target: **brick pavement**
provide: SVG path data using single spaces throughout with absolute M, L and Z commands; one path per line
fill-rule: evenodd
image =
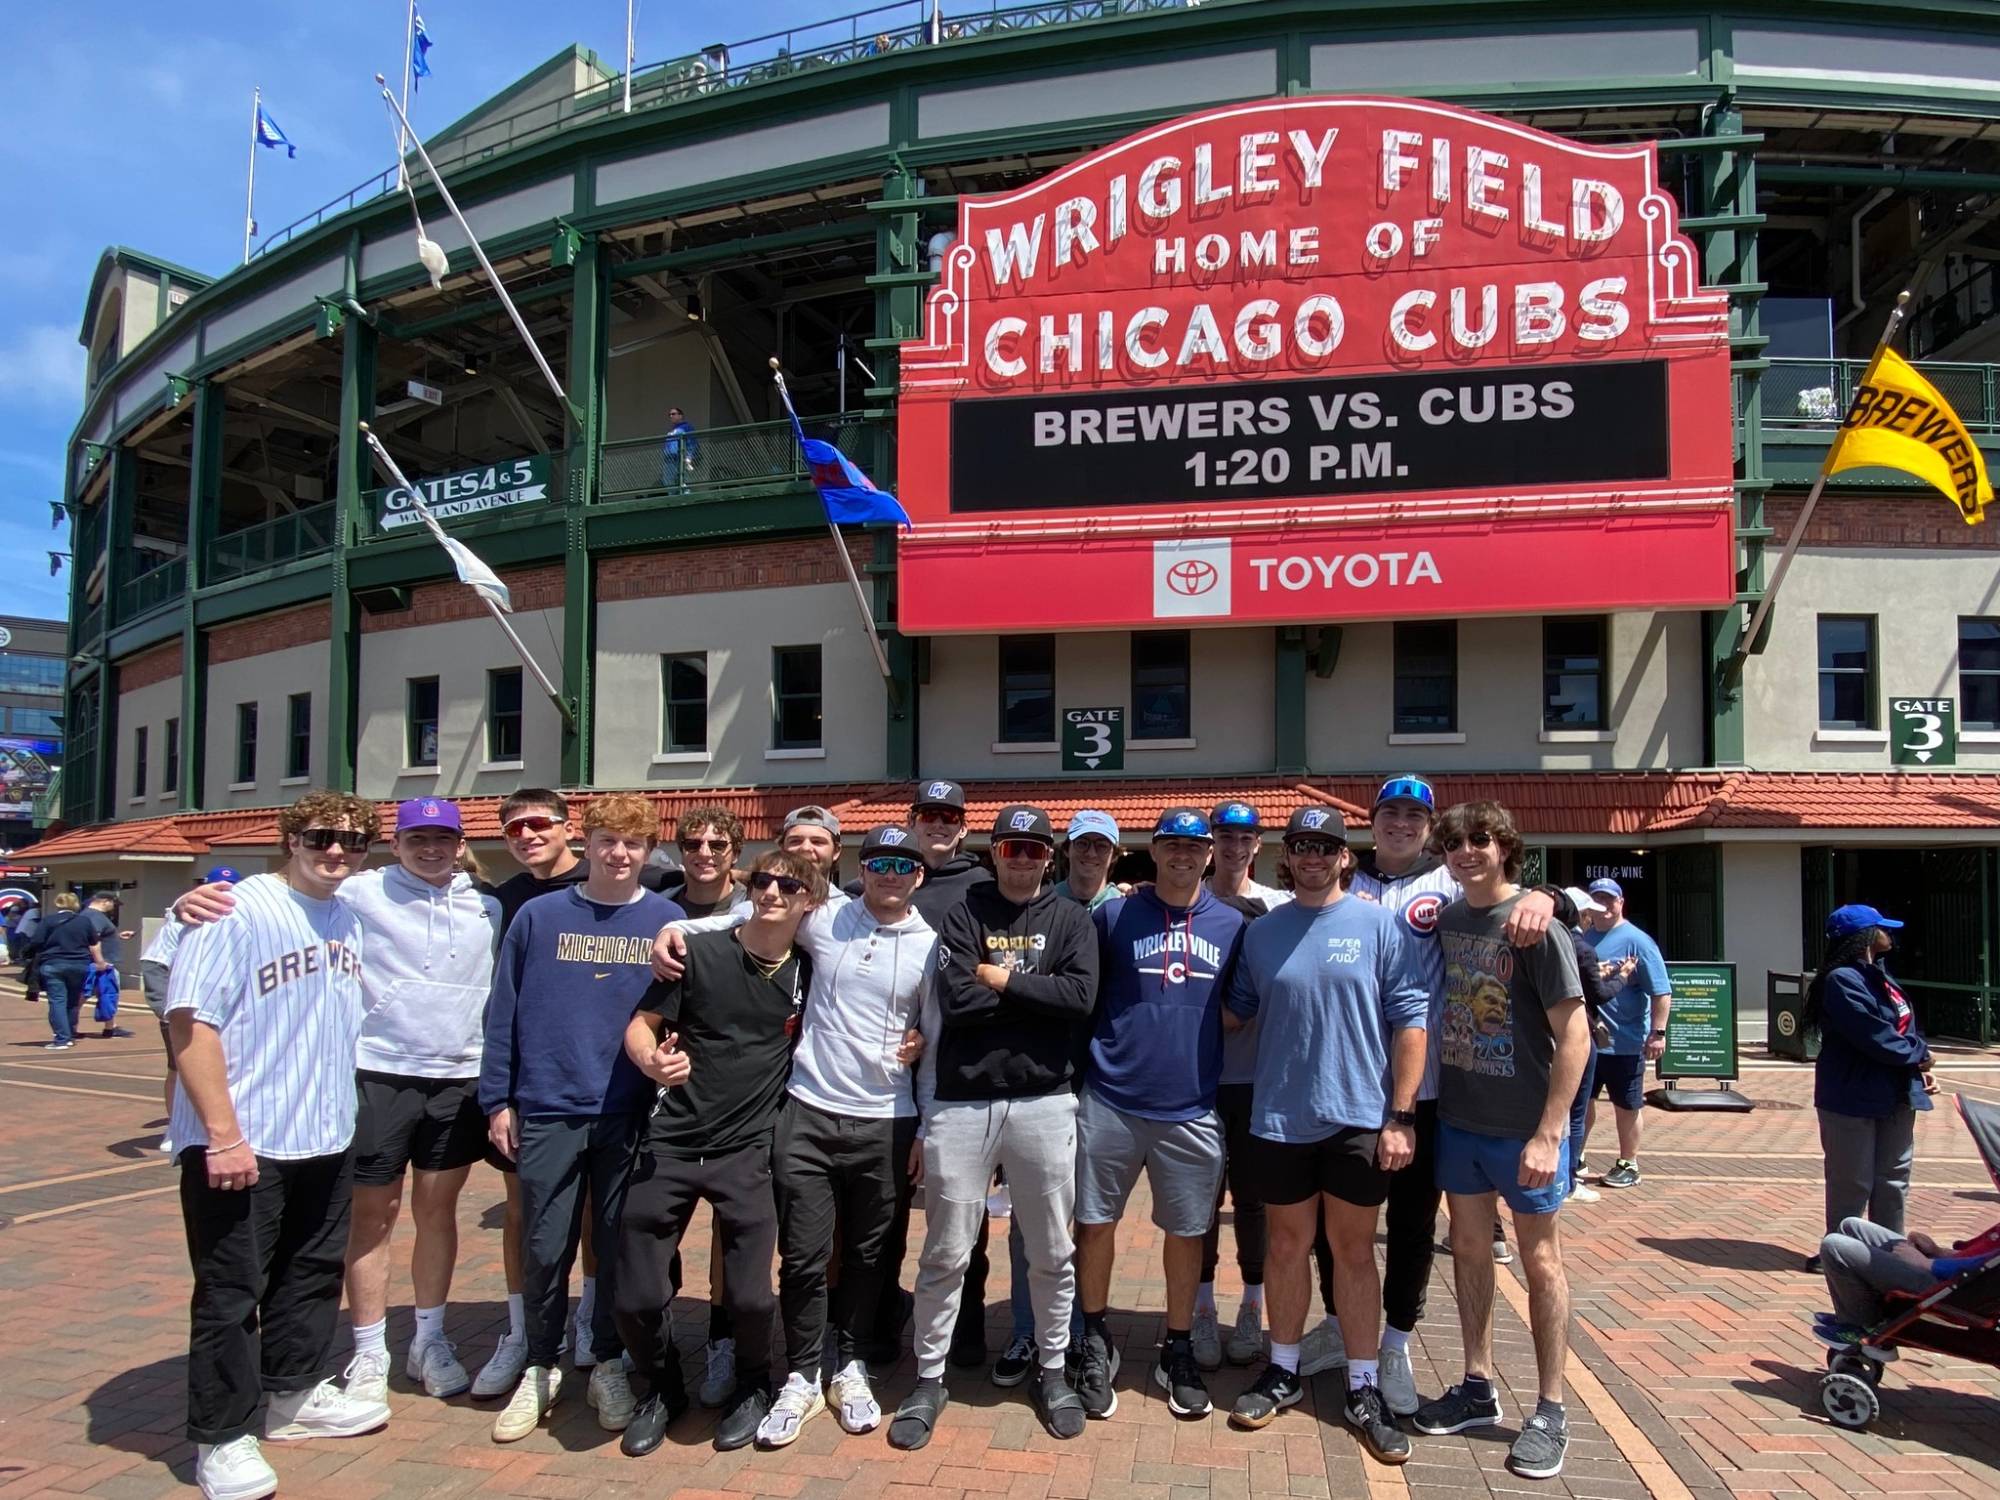
M 574 1395 L 550 1428 L 508 1448 L 488 1441 L 492 1407 L 424 1399 L 396 1372 L 389 1430 L 349 1442 L 272 1446 L 285 1493 L 351 1500 L 424 1495 L 770 1497 L 1100 1497 L 1104 1500 L 1195 1500 L 1298 1495 L 1343 1500 L 1468 1500 L 1529 1494 L 1597 1499 L 2000 1494 L 2000 1373 L 1925 1355 L 1906 1355 L 1883 1382 L 1884 1416 L 1866 1435 L 1844 1433 L 1817 1415 L 1818 1348 L 1805 1332 L 1824 1289 L 1796 1266 L 1817 1235 L 1820 1179 L 1807 1071 L 1753 1069 L 1743 1090 L 1764 1105 L 1750 1117 L 1649 1116 L 1644 1186 L 1565 1215 L 1573 1291 L 1571 1460 L 1560 1480 L 1538 1485 L 1505 1472 L 1506 1432 L 1416 1441 L 1415 1461 L 1399 1472 L 1367 1464 L 1339 1419 L 1336 1380 L 1315 1378 L 1307 1402 L 1258 1434 L 1172 1419 L 1148 1378 L 1164 1300 L 1153 1230 L 1128 1232 L 1114 1282 L 1112 1327 L 1125 1353 L 1119 1413 L 1070 1444 L 1046 1436 L 1019 1390 L 1002 1392 L 971 1372 L 952 1372 L 953 1406 L 923 1454 L 896 1455 L 878 1435 L 851 1439 L 825 1418 L 781 1454 L 712 1452 L 712 1413 L 688 1416 L 650 1461 L 625 1460 Z M 138 1037 L 48 1055 L 34 1049 L 46 1030 L 10 984 L 0 990 L 0 1330 L 0 1497 L 85 1493 L 124 1500 L 189 1491 L 193 1453 L 181 1437 L 187 1273 L 170 1170 L 156 1161 L 158 1042 L 139 1011 Z M 1999 1199 L 1954 1116 L 1942 1110 L 1922 1122 L 1911 1222 L 1943 1235 L 1968 1233 L 2000 1217 Z M 496 1182 L 479 1168 L 466 1195 L 451 1327 L 469 1366 L 483 1359 L 503 1325 Z M 1455 1376 L 1458 1344 L 1448 1259 L 1440 1257 L 1429 1314 L 1413 1347 L 1420 1385 L 1430 1392 Z M 1524 1286 L 1503 1272 L 1495 1342 L 1513 1414 L 1534 1394 Z M 675 1311 L 679 1342 L 694 1355 L 704 1325 L 706 1227 L 689 1235 L 688 1292 Z M 2000 1103 L 2000 1072 L 1990 1062 L 1943 1076 Z M 991 1341 L 1004 1337 L 1005 1257 L 988 1292 Z M 1229 1404 L 1251 1373 L 1225 1369 L 1210 1380 L 1219 1408 Z M 914 1377 L 908 1355 L 881 1388 L 892 1403 Z M 410 1314 L 403 1304 L 391 1315 L 391 1345 L 407 1342 Z M 1236 1294 L 1225 1235 L 1223 1313 L 1233 1314 Z

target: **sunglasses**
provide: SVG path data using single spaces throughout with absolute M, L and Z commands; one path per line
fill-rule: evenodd
M 1445 839 L 1442 846 L 1446 852 L 1452 852 L 1468 844 L 1473 848 L 1482 849 L 1490 847 L 1494 841 L 1493 835 L 1489 832 L 1483 830 L 1472 832 L 1462 837 L 1456 836 Z
M 321 828 L 309 828 L 298 835 L 302 846 L 312 851 L 323 852 L 337 846 L 345 852 L 358 853 L 365 851 L 371 842 L 370 836 L 364 831 Z
M 919 821 L 927 820 L 952 826 L 964 824 L 965 814 L 961 810 L 945 806 L 934 806 L 913 809 L 913 819 Z
M 545 815 L 523 815 L 510 820 L 503 826 L 503 834 L 510 838 L 517 837 L 525 832 L 545 833 L 561 826 L 561 820 Z
M 1045 859 L 1051 852 L 1049 846 L 1039 841 L 1030 839 L 1006 839 L 995 843 L 994 848 L 996 856 L 1002 859 Z
M 919 866 L 917 861 L 909 857 L 881 856 L 864 860 L 861 865 L 866 872 L 880 876 L 906 877 L 915 874 Z
M 719 853 L 727 852 L 731 846 L 730 841 L 725 838 L 684 838 L 677 841 L 680 849 L 686 853 L 714 852 Z
M 803 893 L 807 888 L 806 883 L 796 878 L 769 871 L 759 871 L 750 875 L 749 884 L 752 891 L 763 891 L 775 885 L 782 895 L 789 898 Z
M 1308 857 L 1332 858 L 1342 845 L 1337 841 L 1329 839 L 1308 837 L 1288 840 L 1284 847 L 1288 853 Z

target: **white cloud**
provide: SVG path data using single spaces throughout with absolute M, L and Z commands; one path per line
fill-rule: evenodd
M 82 403 L 86 358 L 71 326 L 43 323 L 20 328 L 0 346 L 0 396 L 43 407 L 76 408 Z

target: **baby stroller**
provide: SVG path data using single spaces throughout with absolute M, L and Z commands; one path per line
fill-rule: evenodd
M 1889 1358 L 1902 1348 L 1925 1350 L 1987 1365 L 2000 1365 L 2000 1223 L 1956 1249 L 1959 1256 L 1989 1255 L 1988 1261 L 1922 1293 L 1887 1293 L 1887 1318 L 1869 1332 L 1863 1348 Z M 1820 1387 L 1821 1407 L 1837 1425 L 1857 1431 L 1866 1428 L 1881 1412 L 1878 1389 L 1884 1368 L 1881 1357 L 1846 1351 L 1831 1354 Z M 1973 1101 L 1960 1093 L 1956 1104 L 1983 1161 L 2000 1187 L 2000 1106 Z

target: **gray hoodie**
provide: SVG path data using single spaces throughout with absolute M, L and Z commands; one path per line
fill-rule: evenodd
M 337 897 L 360 917 L 367 946 L 361 980 L 368 1009 L 357 1046 L 358 1070 L 428 1078 L 453 1079 L 478 1077 L 482 1061 L 484 1016 L 501 924 L 500 903 L 459 872 L 447 887 L 436 887 L 393 864 L 359 873 L 341 884 Z

